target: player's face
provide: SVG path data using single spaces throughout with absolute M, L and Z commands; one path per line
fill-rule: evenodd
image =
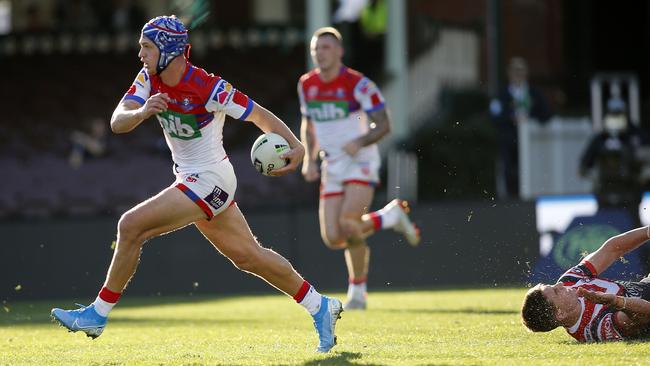
M 140 49 L 138 56 L 143 64 L 148 74 L 152 75 L 156 74 L 156 66 L 158 62 L 159 54 L 159 50 L 152 41 L 145 37 L 141 36 L 139 41 Z
M 567 311 L 575 306 L 575 304 L 579 301 L 578 298 L 577 292 L 575 289 L 565 286 L 561 283 L 558 283 L 554 285 L 542 285 L 541 288 L 542 293 L 547 300 L 557 308 L 561 310 Z
M 319 37 L 311 43 L 311 55 L 314 63 L 322 70 L 327 70 L 338 67 L 341 61 L 343 54 L 343 49 L 339 41 L 335 37 L 328 35 L 324 35 Z

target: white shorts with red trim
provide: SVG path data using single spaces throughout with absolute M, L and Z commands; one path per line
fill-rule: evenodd
M 175 186 L 184 193 L 203 210 L 206 215 L 208 220 L 222 212 L 234 203 L 234 197 L 237 185 L 237 180 L 232 165 L 228 159 L 224 159 L 216 165 L 213 169 L 200 171 L 200 172 L 176 174 L 176 179 Z
M 326 198 L 343 194 L 343 186 L 350 184 L 361 184 L 375 187 L 379 185 L 379 170 L 381 162 L 378 156 L 362 156 L 352 157 L 345 155 L 334 160 L 326 160 L 321 163 L 321 188 L 320 198 Z

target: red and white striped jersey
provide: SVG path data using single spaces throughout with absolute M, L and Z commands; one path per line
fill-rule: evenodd
M 301 76 L 298 83 L 298 92 L 302 114 L 310 119 L 313 123 L 320 148 L 326 153 L 325 159 L 333 160 L 344 154 L 342 148 L 348 142 L 366 133 L 368 129 L 367 113 L 379 110 L 385 107 L 384 99 L 377 85 L 359 72 L 344 66 L 337 77 L 331 81 L 325 82 L 320 78 L 320 72 L 316 69 Z M 379 157 L 378 148 L 375 143 L 361 149 L 360 156 L 373 155 Z
M 168 110 L 155 115 L 163 130 L 167 144 L 171 151 L 173 160 L 176 164 L 178 173 L 191 173 L 214 166 L 227 156 L 223 146 L 223 125 L 226 115 L 242 120 L 246 119 L 253 107 L 253 101 L 225 80 L 187 62 L 185 72 L 180 82 L 174 87 L 163 84 L 159 75 L 150 76 L 143 67 L 122 100 L 133 100 L 143 105 L 149 97 L 158 93 L 167 93 L 172 100 L 168 104 Z
M 581 308 L 581 315 L 578 321 L 572 327 L 564 327 L 570 335 L 580 342 L 592 342 L 621 340 L 624 338 L 616 321 L 615 313 L 618 311 L 605 305 L 593 303 L 583 298 L 579 298 Z M 606 279 L 598 278 L 595 268 L 587 261 L 583 261 L 578 265 L 571 268 L 562 275 L 558 281 L 565 286 L 576 289 L 581 287 L 593 291 L 615 294 L 619 296 L 626 296 L 624 284 Z

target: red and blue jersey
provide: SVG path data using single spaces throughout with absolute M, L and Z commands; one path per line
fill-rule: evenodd
M 336 78 L 327 82 L 322 81 L 319 70 L 313 70 L 303 75 L 298 82 L 298 92 L 302 114 L 313 122 L 320 147 L 326 152 L 327 159 L 333 159 L 344 154 L 342 148 L 348 142 L 368 132 L 368 123 L 367 114 L 385 108 L 385 101 L 377 85 L 359 72 L 344 66 Z M 363 155 L 369 154 L 378 156 L 378 147 L 374 144 L 362 149 L 359 153 Z
M 122 100 L 134 100 L 143 105 L 149 97 L 158 93 L 167 93 L 171 100 L 166 111 L 155 115 L 161 126 L 179 173 L 192 172 L 213 166 L 225 158 L 226 153 L 223 147 L 223 125 L 226 114 L 236 119 L 245 120 L 253 108 L 253 101 L 246 95 L 235 88 L 225 80 L 187 62 L 185 71 L 180 82 L 175 86 L 169 86 L 163 83 L 159 75 L 149 75 L 143 67 Z
M 567 332 L 578 341 L 583 342 L 592 342 L 621 340 L 624 338 L 616 321 L 616 310 L 606 305 L 594 303 L 583 298 L 579 298 L 581 309 L 581 315 L 577 323 L 570 327 L 566 327 Z M 562 275 L 558 281 L 565 286 L 572 288 L 584 288 L 588 290 L 624 296 L 628 295 L 623 284 L 617 282 L 604 279 L 598 277 L 595 268 L 587 261 L 583 261 L 578 265 L 571 268 Z

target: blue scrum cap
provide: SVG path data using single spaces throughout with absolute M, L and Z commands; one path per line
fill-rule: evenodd
M 142 30 L 142 35 L 146 37 L 156 45 L 160 52 L 159 59 L 157 65 L 157 71 L 159 75 L 171 62 L 174 58 L 184 53 L 188 43 L 188 33 L 183 23 L 174 15 L 169 16 L 161 16 L 154 18 L 145 24 Z

